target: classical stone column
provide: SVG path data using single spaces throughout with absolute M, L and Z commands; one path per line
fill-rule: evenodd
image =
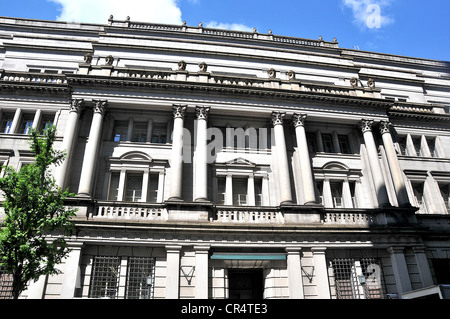
M 78 194 L 81 195 L 90 197 L 92 192 L 92 187 L 94 175 L 95 170 L 97 162 L 96 160 L 101 140 L 101 135 L 103 123 L 103 119 L 106 111 L 107 105 L 107 101 L 101 100 L 94 100 L 94 113 L 88 140 L 86 147 L 83 161 L 79 187 Z
M 390 254 L 391 263 L 394 276 L 396 284 L 398 296 L 401 298 L 401 294 L 412 290 L 411 282 L 404 254 L 404 247 L 391 247 L 387 249 Z
M 382 135 L 383 143 L 385 148 L 388 161 L 393 180 L 399 206 L 405 206 L 410 205 L 409 199 L 407 193 L 405 184 L 400 166 L 394 146 L 391 133 L 391 128 L 392 124 L 387 121 L 380 121 L 380 131 Z
M 180 256 L 181 246 L 166 246 L 167 259 L 166 266 L 166 299 L 179 299 L 180 270 Z
M 208 178 L 207 173 L 208 164 L 207 153 L 207 120 L 210 107 L 196 107 L 197 127 L 196 135 L 195 162 L 195 201 L 208 201 L 207 190 L 208 183 L 207 182 Z
M 195 299 L 208 299 L 208 268 L 209 252 L 210 246 L 194 246 L 195 254 Z
M 313 255 L 314 269 L 316 277 L 316 281 L 317 297 L 320 299 L 331 299 L 330 290 L 328 276 L 327 266 L 325 253 L 327 248 L 323 247 L 313 247 L 312 249 Z
M 301 248 L 290 248 L 286 248 L 287 256 L 287 270 L 288 274 L 289 294 L 289 299 L 304 299 L 303 284 L 301 265 Z
M 414 253 L 415 251 L 415 256 L 417 265 L 417 269 L 419 270 L 421 281 L 422 279 L 422 284 L 423 288 L 429 287 L 433 285 L 434 284 L 430 269 L 430 267 L 427 259 L 425 247 L 413 247 Z
M 19 108 L 17 108 L 15 114 L 13 118 L 13 121 L 11 125 L 10 129 L 8 133 L 11 134 L 15 134 L 19 125 L 19 122 L 22 114 L 22 110 Z M 18 133 L 22 133 L 24 132 L 20 132 Z
M 276 154 L 278 170 L 278 175 L 280 191 L 280 200 L 281 204 L 286 203 L 292 203 L 292 196 L 289 170 L 287 153 L 284 130 L 283 124 L 285 113 L 277 112 L 272 112 L 272 122 L 274 129 L 274 135 L 276 150 Z
M 373 120 L 363 119 L 360 123 L 360 127 L 363 134 L 364 140 L 366 147 L 371 170 L 378 202 L 378 205 L 382 207 L 390 205 L 386 187 L 381 167 L 379 160 L 378 153 L 374 139 L 372 131 Z
M 62 163 L 58 166 L 58 170 L 56 176 L 56 182 L 58 186 L 64 189 L 66 186 L 66 178 L 67 178 L 73 151 L 74 147 L 75 147 L 79 121 L 80 115 L 84 108 L 84 99 L 71 99 L 69 113 L 63 134 L 63 139 L 61 147 L 66 153 L 66 157 Z
M 301 174 L 304 196 L 305 204 L 315 204 L 316 202 L 314 187 L 313 175 L 310 160 L 310 158 L 304 124 L 307 115 L 303 114 L 294 114 L 293 119 L 295 130 L 297 142 L 298 151 L 300 162 Z
M 61 296 L 60 294 L 61 299 L 73 299 L 75 296 L 75 289 L 77 288 L 77 284 L 81 284 L 78 282 L 80 279 L 80 270 L 79 265 L 83 243 L 73 243 L 69 245 L 71 250 L 65 263 L 65 267 L 64 276 L 61 289 Z
M 173 105 L 173 113 L 174 119 L 172 139 L 172 152 L 170 165 L 171 165 L 170 195 L 169 198 L 171 200 L 182 200 L 182 182 L 183 160 L 183 141 L 184 119 L 185 113 L 187 106 L 181 105 Z

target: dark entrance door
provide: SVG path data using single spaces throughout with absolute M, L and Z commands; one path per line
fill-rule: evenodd
M 229 289 L 229 299 L 263 299 L 263 274 L 262 269 L 242 270 L 232 269 L 228 269 Z

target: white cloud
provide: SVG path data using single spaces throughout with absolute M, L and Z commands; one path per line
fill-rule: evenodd
M 178 0 L 86 0 L 48 0 L 56 3 L 62 6 L 60 13 L 57 19 L 61 21 L 105 24 L 108 20 L 109 16 L 113 15 L 116 20 L 125 20 L 128 15 L 132 21 L 160 23 L 163 24 L 182 24 L 181 11 L 177 4 Z
M 242 24 L 232 23 L 219 23 L 215 21 L 211 21 L 211 22 L 205 24 L 204 26 L 207 28 L 211 28 L 222 29 L 238 31 L 243 31 L 252 32 L 253 30 L 253 28 Z
M 368 28 L 370 29 L 377 28 L 381 28 L 386 26 L 395 22 L 393 18 L 387 14 L 386 15 L 387 9 L 391 4 L 392 0 L 342 0 L 342 2 L 345 6 L 350 8 L 352 10 L 354 19 L 354 23 L 364 29 Z

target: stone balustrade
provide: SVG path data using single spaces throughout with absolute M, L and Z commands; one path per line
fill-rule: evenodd
M 157 206 L 146 206 L 126 204 L 118 205 L 114 205 L 102 204 L 94 211 L 90 218 L 97 219 L 121 219 L 149 221 L 166 221 L 168 218 L 167 210 L 163 207 Z
M 229 207 L 231 208 L 219 208 L 216 215 L 217 219 L 214 221 L 222 223 L 247 223 L 270 224 L 284 224 L 284 219 L 281 211 L 277 210 L 267 209 L 261 208 Z

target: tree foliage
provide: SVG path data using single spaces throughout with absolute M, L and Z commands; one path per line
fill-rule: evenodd
M 41 275 L 51 275 L 59 273 L 57 266 L 67 254 L 69 249 L 63 236 L 74 230 L 74 226 L 71 219 L 75 214 L 75 210 L 66 208 L 64 204 L 66 198 L 74 196 L 67 190 L 63 190 L 57 186 L 50 170 L 60 164 L 65 156 L 64 152 L 55 150 L 53 146 L 56 136 L 56 130 L 52 125 L 41 135 L 35 130 L 30 130 L 30 149 L 35 155 L 35 163 L 23 166 L 19 172 L 10 167 L 5 168 L 5 175 L 0 180 L 0 188 L 5 198 L 3 204 L 5 216 L 0 233 L 0 263 L 5 273 L 12 275 L 13 281 L 13 298 L 17 299 L 22 292 L 26 289 L 30 280 L 37 281 Z

